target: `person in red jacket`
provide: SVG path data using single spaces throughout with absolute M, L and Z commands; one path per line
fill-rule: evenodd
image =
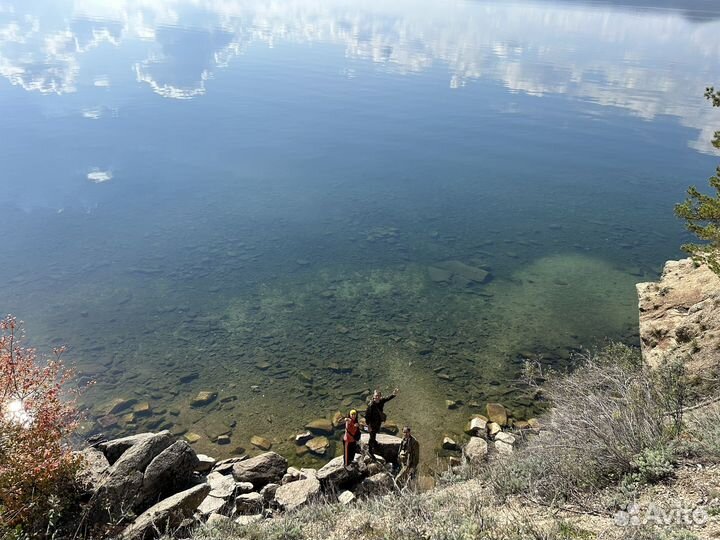
M 358 443 L 361 436 L 361 432 L 357 417 L 358 415 L 357 411 L 353 409 L 350 411 L 350 415 L 345 422 L 345 431 L 343 439 L 344 451 L 344 464 L 346 468 L 350 466 L 354 459 L 358 447 Z

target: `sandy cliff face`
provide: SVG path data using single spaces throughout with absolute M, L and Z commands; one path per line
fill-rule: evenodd
M 651 366 L 656 367 L 673 357 L 683 359 L 689 371 L 698 374 L 720 366 L 720 278 L 705 266 L 695 267 L 690 258 L 677 261 L 667 261 L 660 282 L 637 283 L 639 302 L 639 316 L 641 345 L 644 357 Z

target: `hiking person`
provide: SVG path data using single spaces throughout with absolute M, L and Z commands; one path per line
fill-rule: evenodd
M 398 458 L 401 468 L 396 477 L 397 484 L 401 487 L 408 485 L 415 480 L 417 474 L 417 470 L 419 462 L 419 454 L 420 450 L 419 443 L 412 435 L 410 426 L 403 426 L 403 437 L 399 447 Z
M 344 464 L 346 468 L 349 468 L 353 462 L 361 435 L 360 428 L 357 417 L 358 413 L 354 408 L 350 413 L 349 417 L 345 421 L 345 432 L 343 437 L 344 453 Z
M 372 399 L 368 405 L 365 415 L 365 418 L 369 433 L 369 441 L 368 445 L 370 453 L 370 457 L 374 460 L 374 455 L 378 449 L 377 436 L 382 424 L 388 418 L 384 412 L 384 405 L 398 394 L 399 389 L 395 388 L 392 394 L 384 399 L 382 393 L 377 389 L 374 391 Z

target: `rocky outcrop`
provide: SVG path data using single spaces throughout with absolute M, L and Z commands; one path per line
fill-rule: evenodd
M 156 532 L 174 531 L 186 518 L 191 517 L 210 490 L 210 486 L 206 484 L 201 484 L 176 494 L 156 504 L 143 513 L 129 526 L 123 532 L 120 538 L 124 540 L 145 540 L 156 537 Z
M 717 365 L 720 360 L 720 279 L 706 265 L 696 267 L 690 258 L 677 261 L 668 261 L 665 266 L 660 281 L 637 284 L 640 316 L 640 334 L 643 357 L 651 367 L 661 367 L 665 361 L 675 358 L 682 359 L 690 373 L 699 373 Z
M 234 464 L 232 471 L 233 476 L 237 482 L 251 482 L 256 489 L 260 489 L 269 483 L 279 483 L 288 468 L 288 463 L 285 458 L 274 452 L 267 452 L 260 455 Z
M 278 506 L 285 510 L 292 510 L 305 505 L 317 498 L 321 491 L 321 485 L 317 477 L 317 472 L 302 480 L 298 480 L 281 486 L 276 490 L 275 496 L 275 500 Z

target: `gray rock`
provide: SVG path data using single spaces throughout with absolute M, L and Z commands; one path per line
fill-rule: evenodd
M 259 492 L 263 497 L 266 503 L 270 502 L 275 499 L 275 494 L 280 485 L 275 483 L 270 483 L 263 487 Z M 252 487 L 252 484 L 249 485 Z
M 457 450 L 460 448 L 459 447 L 456 441 L 450 437 L 446 436 L 444 436 L 442 444 L 442 448 L 448 450 Z
M 235 519 L 235 523 L 239 525 L 249 525 L 261 521 L 263 518 L 262 514 L 256 514 L 252 515 L 244 515 L 240 516 Z
M 488 452 L 488 445 L 486 440 L 480 437 L 471 437 L 470 441 L 464 446 L 464 455 L 470 462 L 476 464 L 481 462 L 486 456 Z
M 382 433 L 377 434 L 377 440 L 379 448 L 379 455 L 388 462 L 396 464 L 400 445 L 402 440 L 400 437 Z M 366 449 L 369 439 L 369 434 L 364 432 L 361 436 L 361 445 Z
M 212 470 L 216 463 L 215 459 L 204 454 L 197 454 L 198 464 L 195 470 L 200 473 L 206 473 Z
M 253 484 L 249 482 L 236 482 L 236 487 L 235 492 L 237 495 L 252 492 L 254 488 Z M 264 487 L 268 487 L 270 485 L 277 485 L 275 484 L 269 484 Z
M 501 441 L 508 444 L 512 446 L 513 445 L 515 444 L 516 440 L 515 436 L 509 433 L 505 432 L 500 432 L 495 435 L 495 440 L 497 441 Z
M 348 471 L 344 465 L 343 456 L 338 456 L 317 471 L 317 478 L 326 489 L 336 489 L 358 481 L 361 476 L 360 471 L 358 467 L 353 467 Z
M 120 537 L 123 540 L 145 540 L 156 537 L 156 531 L 164 532 L 171 531 L 177 527 L 187 518 L 190 518 L 209 492 L 210 486 L 206 484 L 200 484 L 185 491 L 176 494 L 156 504 L 144 512 L 131 524 L 123 531 Z
M 277 483 L 281 480 L 287 469 L 288 464 L 285 458 L 274 452 L 267 452 L 260 455 L 234 464 L 233 469 L 233 476 L 237 482 L 250 482 L 257 490 L 269 483 Z
M 213 513 L 208 516 L 207 523 L 210 527 L 215 526 L 222 526 L 228 524 L 232 522 L 231 518 L 221 514 L 217 513 Z
M 298 508 L 307 504 L 317 498 L 321 489 L 320 483 L 316 478 L 311 476 L 305 479 L 289 483 L 281 486 L 276 490 L 275 497 L 275 501 L 282 509 L 291 510 Z
M 212 470 L 226 475 L 231 473 L 233 468 L 235 464 L 248 459 L 249 458 L 246 454 L 242 456 L 234 457 L 225 459 L 217 462 L 214 466 Z
M 201 503 L 197 509 L 197 512 L 202 516 L 207 516 L 216 513 L 222 512 L 228 509 L 229 505 L 228 501 L 223 498 L 208 495 Z
M 232 476 L 228 476 L 215 472 L 211 472 L 206 479 L 207 483 L 211 486 L 210 496 L 221 498 L 229 498 L 235 495 L 237 484 Z
M 154 433 L 141 433 L 138 434 L 109 441 L 98 444 L 96 447 L 102 451 L 110 464 L 113 465 L 127 449 L 139 442 L 154 436 Z
M 184 489 L 190 487 L 193 473 L 199 462 L 195 453 L 188 442 L 181 440 L 175 442 L 155 457 L 147 467 L 144 474 L 142 496 L 145 500 L 153 504 L 159 500 Z
M 118 476 L 135 471 L 143 472 L 153 459 L 174 442 L 174 438 L 169 431 L 163 431 L 139 441 L 124 452 L 111 468 L 111 476 Z
M 131 509 L 137 512 L 147 508 L 146 503 L 148 499 L 144 495 L 143 487 L 144 471 L 154 458 L 173 443 L 173 437 L 169 432 L 164 431 L 138 441 L 124 452 L 111 468 L 103 481 L 91 499 L 89 507 L 89 518 L 90 522 L 113 521 Z
M 109 471 L 110 465 L 104 453 L 95 448 L 87 448 L 74 453 L 82 458 L 82 466 L 76 476 L 77 481 L 84 491 L 89 492 L 94 492 L 102 483 L 106 475 Z
M 364 479 L 361 483 L 357 491 L 358 496 L 368 497 L 384 495 L 395 489 L 395 483 L 393 478 L 388 472 L 383 472 Z
M 347 505 L 354 501 L 357 497 L 350 491 L 346 490 L 339 494 L 338 499 L 339 502 L 344 505 Z
M 248 515 L 260 513 L 262 510 L 264 502 L 263 496 L 260 493 L 254 492 L 249 493 L 238 496 L 235 500 L 236 512 L 240 514 Z
M 496 440 L 494 444 L 497 451 L 500 454 L 508 455 L 513 453 L 513 446 L 506 442 L 500 440 Z

